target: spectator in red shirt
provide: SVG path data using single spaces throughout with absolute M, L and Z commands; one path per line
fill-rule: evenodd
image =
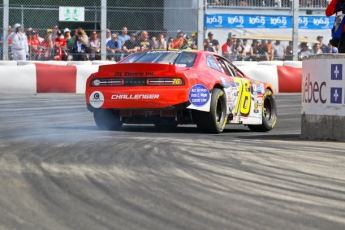
M 65 39 L 63 38 L 61 30 L 57 32 L 57 36 L 54 40 L 54 44 L 56 51 L 56 53 L 53 59 L 56 60 L 60 61 L 65 59 L 66 57 L 65 50 L 67 47 L 67 43 Z
M 185 41 L 183 37 L 183 31 L 179 30 L 177 32 L 177 37 L 174 39 L 173 44 L 173 48 L 178 49 L 182 48 L 182 45 L 183 47 Z
M 40 45 L 40 41 L 38 37 L 38 31 L 36 30 L 31 30 L 30 32 L 30 36 L 28 40 L 28 44 L 30 49 L 29 48 L 30 56 L 30 60 L 38 60 L 40 56 L 40 51 L 39 47 Z
M 44 35 L 44 39 L 41 43 L 41 50 L 42 48 L 41 56 L 41 60 L 51 60 L 51 52 L 54 46 L 53 43 L 52 38 L 52 34 L 50 33 L 48 33 Z

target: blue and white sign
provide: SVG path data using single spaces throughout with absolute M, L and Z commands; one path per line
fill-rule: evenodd
M 204 24 L 206 28 L 267 28 L 271 29 L 278 28 L 287 28 L 289 29 L 293 27 L 292 20 L 293 22 L 293 16 L 260 15 L 246 15 L 224 14 L 205 14 Z M 299 16 L 299 28 L 304 29 L 332 29 L 334 20 L 334 16 L 330 17 L 322 16 Z
M 210 99 L 210 95 L 209 91 L 204 85 L 198 84 L 196 85 L 195 85 L 190 89 L 189 96 L 189 100 L 192 105 L 200 107 L 200 106 L 204 106 Z
M 331 64 L 331 80 L 342 80 L 342 64 Z
M 341 104 L 342 102 L 342 88 L 336 87 L 331 87 L 330 94 L 331 92 L 331 104 Z

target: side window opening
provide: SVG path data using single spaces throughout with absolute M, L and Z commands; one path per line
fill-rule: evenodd
M 217 62 L 212 55 L 208 55 L 206 56 L 207 66 L 220 72 L 223 72 L 219 66 Z

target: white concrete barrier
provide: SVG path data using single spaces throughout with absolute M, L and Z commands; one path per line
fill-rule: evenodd
M 74 66 L 80 65 L 84 65 L 82 66 L 86 65 L 90 65 L 91 67 L 92 63 L 92 62 L 88 60 L 89 61 L 67 61 L 67 65 L 69 66 L 74 65 L 72 66 L 76 65 Z
M 232 62 L 234 65 L 239 66 L 257 66 L 258 64 L 258 62 L 243 61 L 236 61 Z
M 259 64 L 257 65 L 272 65 L 279 66 L 283 66 L 284 61 L 261 61 L 257 63 Z
M 1 81 L 0 88 L 0 93 L 36 93 L 36 69 L 35 65 L 23 65 L 21 66 L 0 66 L 0 83 Z
M 94 60 L 93 62 L 92 60 L 92 65 L 105 65 L 113 64 L 117 63 L 113 61 L 108 61 Z
M 284 61 L 284 66 L 290 66 L 300 68 L 302 68 L 302 61 Z
M 56 61 L 50 60 L 52 61 L 43 61 L 39 63 L 47 64 L 56 65 L 63 66 L 67 66 L 67 62 L 65 61 Z
M 77 81 L 76 86 L 76 93 L 85 93 L 86 87 L 86 81 L 89 76 L 93 73 L 97 72 L 99 67 L 98 65 L 92 65 L 88 66 L 76 66 L 77 71 L 77 75 L 76 80 Z
M 17 63 L 18 66 L 27 65 L 34 65 L 36 63 L 42 63 L 43 61 L 28 60 L 25 60 L 21 61 L 23 60 L 18 60 Z
M 17 61 L 0 61 L 0 66 L 17 66 Z

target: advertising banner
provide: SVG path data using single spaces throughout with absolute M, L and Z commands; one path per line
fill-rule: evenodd
M 247 15 L 225 14 L 206 14 L 204 24 L 206 28 L 259 28 L 278 29 L 276 28 L 285 29 L 283 28 L 291 29 L 293 26 L 292 22 L 293 20 L 292 16 L 261 15 Z M 309 29 L 313 30 L 326 29 L 332 29 L 334 21 L 334 16 L 330 17 L 322 16 L 299 16 L 299 29 Z
M 302 78 L 302 114 L 304 113 L 308 115 L 328 115 L 345 116 L 345 89 L 344 66 L 344 59 L 312 59 L 303 61 Z

